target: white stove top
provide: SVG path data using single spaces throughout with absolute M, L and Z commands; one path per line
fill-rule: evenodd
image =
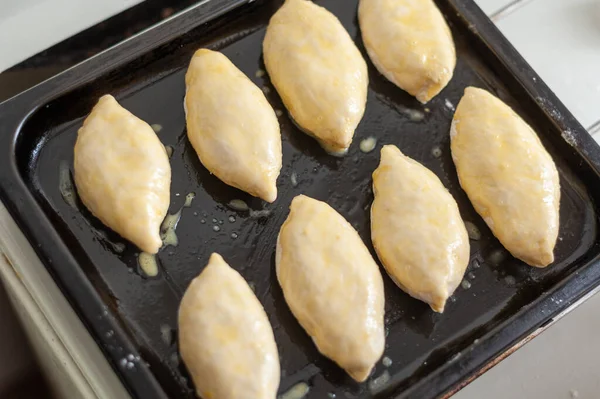
M 475 0 L 488 15 L 495 15 L 494 21 L 522 55 L 587 129 L 600 120 L 600 0 Z M 600 356 L 600 344 L 596 332 L 600 330 L 600 295 L 596 295 L 552 326 L 546 331 L 454 396 L 457 399 L 496 399 L 515 398 L 542 399 L 600 398 L 600 379 L 598 375 L 598 360 Z M 4 2 L 0 22 L 0 71 L 90 26 L 140 2 L 140 0 L 78 0 L 8 0 L 8 6 Z M 496 13 L 513 3 L 510 12 Z M 594 136 L 600 142 L 600 128 Z M 28 35 L 14 34 L 25 31 L 32 33 Z

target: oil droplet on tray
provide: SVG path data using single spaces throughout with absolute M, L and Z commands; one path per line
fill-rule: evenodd
M 266 209 L 260 210 L 254 210 L 250 209 L 250 217 L 255 218 L 264 218 L 268 217 L 271 213 L 271 210 Z
M 442 154 L 442 151 L 440 147 L 436 146 L 437 147 L 433 147 L 431 152 L 434 157 L 436 158 L 440 158 Z
M 424 120 L 425 116 L 424 112 L 406 107 L 398 104 L 395 104 L 393 107 L 402 114 L 403 114 L 409 118 L 411 122 L 420 122 Z
M 77 210 L 76 199 L 76 192 L 71 177 L 69 167 L 66 161 L 61 161 L 59 165 L 59 188 L 61 195 L 63 199 L 68 205 Z
M 229 218 L 228 219 L 230 223 L 234 223 L 236 220 L 235 216 L 229 216 Z
M 161 237 L 164 246 L 178 246 L 178 238 L 176 234 L 176 228 L 181 216 L 181 209 L 174 214 L 170 214 L 166 216 L 161 226 Z
M 462 288 L 466 290 L 471 288 L 471 282 L 470 282 L 467 280 L 463 280 L 461 283 Z
M 507 275 L 504 279 L 505 283 L 509 286 L 514 286 L 516 284 L 516 280 L 515 277 L 511 276 L 512 275 Z
M 184 205 L 182 206 L 186 207 L 190 207 L 194 198 L 195 198 L 195 193 L 191 192 L 186 195 L 186 199 Z
M 249 208 L 246 202 L 242 200 L 238 199 L 232 199 L 228 204 L 229 207 L 234 210 L 239 211 L 247 211 Z
M 377 138 L 371 136 L 367 138 L 366 138 L 361 141 L 359 146 L 361 151 L 364 153 L 368 153 L 372 151 L 373 151 L 376 146 L 377 142 Z
M 217 225 L 215 225 L 212 227 L 213 231 L 218 232 L 220 231 L 220 227 Z
M 138 263 L 140 267 L 145 274 L 150 277 L 155 277 L 158 273 L 158 265 L 157 260 L 155 255 L 144 252 L 141 252 L 138 257 Z
M 420 110 L 407 109 L 407 114 L 412 122 L 419 122 L 423 120 L 425 116 L 423 112 L 419 111 Z
M 297 187 L 298 184 L 297 175 L 295 171 L 294 170 L 291 174 L 290 178 L 292 186 L 295 187 Z
M 388 370 L 385 370 L 381 375 L 375 378 L 369 382 L 368 387 L 369 385 L 369 390 L 373 393 L 375 393 L 381 390 L 389 380 L 390 379 L 390 375 Z
M 162 129 L 162 125 L 158 124 L 152 124 L 151 127 L 154 131 L 155 133 L 159 133 Z
M 282 111 L 278 109 L 277 110 L 276 108 L 275 113 L 277 117 L 281 117 L 283 115 L 283 111 Z
M 255 74 L 255 75 L 257 78 L 261 78 L 265 75 L 265 71 L 261 69 L 258 69 Z
M 175 352 L 170 355 L 170 360 L 171 364 L 175 367 L 178 367 L 179 365 L 179 357 L 177 352 Z
M 389 357 L 385 356 L 384 356 L 382 360 L 382 365 L 385 367 L 390 367 L 392 365 L 392 361 Z
M 306 383 L 302 382 L 299 383 L 295 385 L 286 392 L 280 396 L 280 399 L 301 399 L 305 397 L 308 393 L 310 389 L 310 388 Z
M 173 337 L 172 330 L 170 326 L 166 324 L 162 324 L 160 327 L 161 337 L 163 341 L 165 344 L 170 346 L 173 342 Z
M 190 207 L 192 202 L 195 197 L 195 193 L 191 192 L 186 195 L 186 199 L 183 206 L 174 214 L 168 214 L 161 225 L 161 238 L 163 241 L 163 246 L 178 246 L 178 238 L 176 234 L 176 228 L 180 220 L 182 214 L 183 208 Z
M 506 256 L 506 254 L 503 249 L 499 249 L 492 252 L 489 257 L 489 261 L 492 265 L 496 266 L 503 262 Z
M 472 222 L 466 221 L 465 220 L 465 225 L 469 238 L 473 240 L 480 240 L 481 238 L 481 233 L 479 229 Z

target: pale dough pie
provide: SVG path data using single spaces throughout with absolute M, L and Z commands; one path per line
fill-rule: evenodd
M 454 199 L 435 174 L 421 164 L 402 154 L 396 146 L 387 145 L 382 148 L 380 164 L 373 174 L 374 201 L 371 210 L 371 229 L 372 241 L 379 258 L 393 281 L 408 294 L 429 304 L 434 311 L 443 312 L 447 300 L 461 282 L 469 262 L 470 249 L 468 235 L 457 205 Z
M 241 275 L 227 264 L 220 255 L 213 253 L 207 266 L 191 283 L 187 289 L 180 304 L 178 317 L 179 335 L 179 349 L 183 360 L 192 378 L 198 395 L 204 399 L 275 399 L 280 381 L 280 368 L 278 352 L 270 322 L 261 304 L 250 287 Z
M 422 103 L 426 103 L 438 94 L 448 83 L 452 77 L 456 62 L 455 46 L 450 30 L 443 16 L 432 0 L 360 0 L 358 15 L 362 38 L 369 57 L 380 73 L 393 83 L 413 96 Z
M 222 53 L 201 48 L 194 54 L 185 77 L 186 87 L 185 107 L 186 111 L 187 135 L 201 162 L 207 169 L 225 183 L 247 192 L 268 202 L 274 202 L 277 196 L 276 181 L 282 166 L 282 148 L 279 124 L 276 114 L 260 89 Z
M 545 267 L 554 261 L 553 251 L 557 239 L 559 224 L 560 184 L 557 169 L 551 157 L 545 149 L 534 130 L 503 102 L 485 90 L 468 87 L 459 103 L 453 119 L 450 132 L 452 157 L 455 163 L 460 183 L 476 210 L 499 240 L 512 255 L 532 266 Z
M 366 64 L 354 42 L 340 22 L 332 13 L 308 0 L 287 0 L 283 5 L 272 17 L 269 23 L 263 44 L 264 60 L 266 68 L 272 82 L 294 121 L 304 132 L 316 138 L 327 151 L 334 154 L 344 154 L 350 145 L 356 128 L 363 116 L 367 97 L 368 75 Z
M 99 219 L 106 225 L 147 253 L 154 254 L 161 248 L 160 226 L 168 210 L 170 199 L 171 168 L 165 148 L 151 127 L 124 108 L 110 94 L 101 97 L 79 130 L 74 149 L 74 179 L 79 197 L 84 205 Z
M 337 212 L 327 204 L 300 194 L 293 199 L 288 217 L 280 229 L 276 252 L 276 273 L 286 301 L 295 317 L 313 340 L 319 351 L 345 369 L 351 377 L 360 382 L 366 379 L 383 352 L 385 340 L 384 325 L 384 298 L 383 283 L 379 268 L 354 228 Z

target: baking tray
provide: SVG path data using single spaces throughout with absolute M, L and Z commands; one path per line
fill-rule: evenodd
M 284 154 L 277 201 L 270 206 L 220 182 L 202 167 L 186 137 L 183 106 L 184 74 L 191 55 L 199 46 L 220 49 L 265 92 L 274 109 L 285 110 L 263 69 L 261 47 L 265 26 L 281 1 L 212 0 L 203 2 L 0 105 L 0 197 L 133 396 L 139 398 L 193 398 L 193 387 L 176 351 L 176 313 L 183 291 L 216 250 L 251 283 L 271 320 L 281 359 L 282 375 L 280 393 L 302 381 L 310 385 L 309 398 L 324 398 L 333 393 L 338 398 L 431 398 L 449 395 L 505 353 L 600 284 L 597 201 L 600 197 L 600 151 L 594 141 L 471 0 L 436 0 L 451 27 L 459 58 L 452 82 L 433 100 L 424 106 L 380 76 L 369 61 L 369 101 L 347 157 L 330 157 L 308 136 L 299 132 L 284 112 L 280 117 Z M 328 202 L 354 225 L 371 251 L 368 207 L 372 200 L 371 174 L 378 163 L 380 145 L 391 142 L 437 174 L 458 202 L 462 217 L 478 226 L 482 238 L 471 241 L 471 261 L 463 285 L 459 287 L 441 316 L 395 287 L 385 274 L 387 344 L 384 355 L 393 362 L 386 368 L 380 361 L 367 383 L 357 384 L 318 351 L 287 308 L 274 273 L 275 238 L 293 197 L 302 193 Z M 449 129 L 453 110 L 468 85 L 486 88 L 513 107 L 538 133 L 557 164 L 562 185 L 560 227 L 555 263 L 546 269 L 534 269 L 507 255 L 473 208 L 459 185 L 449 151 Z M 177 230 L 180 246 L 164 248 L 159 254 L 160 272 L 156 278 L 145 278 L 137 267 L 137 249 L 103 226 L 77 201 L 73 208 L 60 196 L 60 174 L 72 166 L 73 146 L 78 128 L 101 94 L 113 93 L 126 108 L 151 124 L 161 124 L 160 141 L 173 147 L 171 213 L 181 209 L 187 193 L 197 194 L 190 208 L 184 208 Z M 337 14 L 366 57 L 357 28 L 356 0 L 323 0 L 317 2 Z M 359 142 L 370 135 L 378 138 L 377 150 L 364 154 L 359 149 Z M 236 212 L 226 205 L 233 199 L 245 200 L 256 212 Z M 290 180 L 293 173 L 297 174 L 297 187 Z

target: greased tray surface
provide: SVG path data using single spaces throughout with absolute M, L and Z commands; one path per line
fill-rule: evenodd
M 252 284 L 272 323 L 281 359 L 281 393 L 301 381 L 311 386 L 307 397 L 368 398 L 380 397 L 433 398 L 451 391 L 486 364 L 597 285 L 600 275 L 598 268 L 598 147 L 470 0 L 437 0 L 451 27 L 459 58 L 452 82 L 437 97 L 424 106 L 379 75 L 364 52 L 357 25 L 357 0 L 324 0 L 316 2 L 333 12 L 348 30 L 369 64 L 369 89 L 367 107 L 347 157 L 330 157 L 310 138 L 296 129 L 264 71 L 261 46 L 267 22 L 281 2 L 212 1 L 174 18 L 0 106 L 1 197 L 134 396 L 142 398 L 165 397 L 194 398 L 193 387 L 177 353 L 177 308 L 186 286 L 202 270 L 212 252 L 218 252 Z M 327 202 L 352 223 L 373 254 L 369 230 L 369 206 L 372 201 L 371 174 L 378 164 L 381 145 L 391 143 L 433 171 L 457 200 L 463 219 L 477 225 L 482 238 L 471 241 L 471 260 L 463 284 L 457 289 L 442 315 L 433 313 L 428 306 L 404 294 L 385 274 L 387 344 L 384 355 L 392 361 L 388 368 L 379 361 L 368 383 L 357 384 L 333 363 L 320 355 L 285 303 L 274 273 L 275 240 L 292 198 L 302 193 Z M 449 150 L 449 129 L 453 111 L 466 86 L 484 87 L 510 105 L 536 130 L 558 166 L 561 180 L 561 225 L 553 265 L 545 269 L 534 269 L 511 257 L 495 239 L 460 188 Z M 184 208 L 176 230 L 180 245 L 159 252 L 160 272 L 156 278 L 145 278 L 137 266 L 137 249 L 97 221 L 78 200 L 75 209 L 64 200 L 60 190 L 60 166 L 71 168 L 77 130 L 101 94 L 112 93 L 123 106 L 150 124 L 160 124 L 160 141 L 173 147 L 170 214 L 180 210 L 188 193 L 196 193 L 191 206 Z M 187 139 L 183 106 L 185 70 L 193 51 L 204 46 L 222 51 L 261 88 L 279 114 L 283 143 L 283 167 L 278 182 L 279 195 L 275 204 L 267 204 L 221 182 L 203 168 Z M 226 206 L 232 199 L 246 200 L 253 212 L 238 212 Z M 377 148 L 369 153 L 360 152 L 359 143 L 369 136 L 377 138 Z M 297 185 L 292 184 L 291 174 L 297 175 Z

